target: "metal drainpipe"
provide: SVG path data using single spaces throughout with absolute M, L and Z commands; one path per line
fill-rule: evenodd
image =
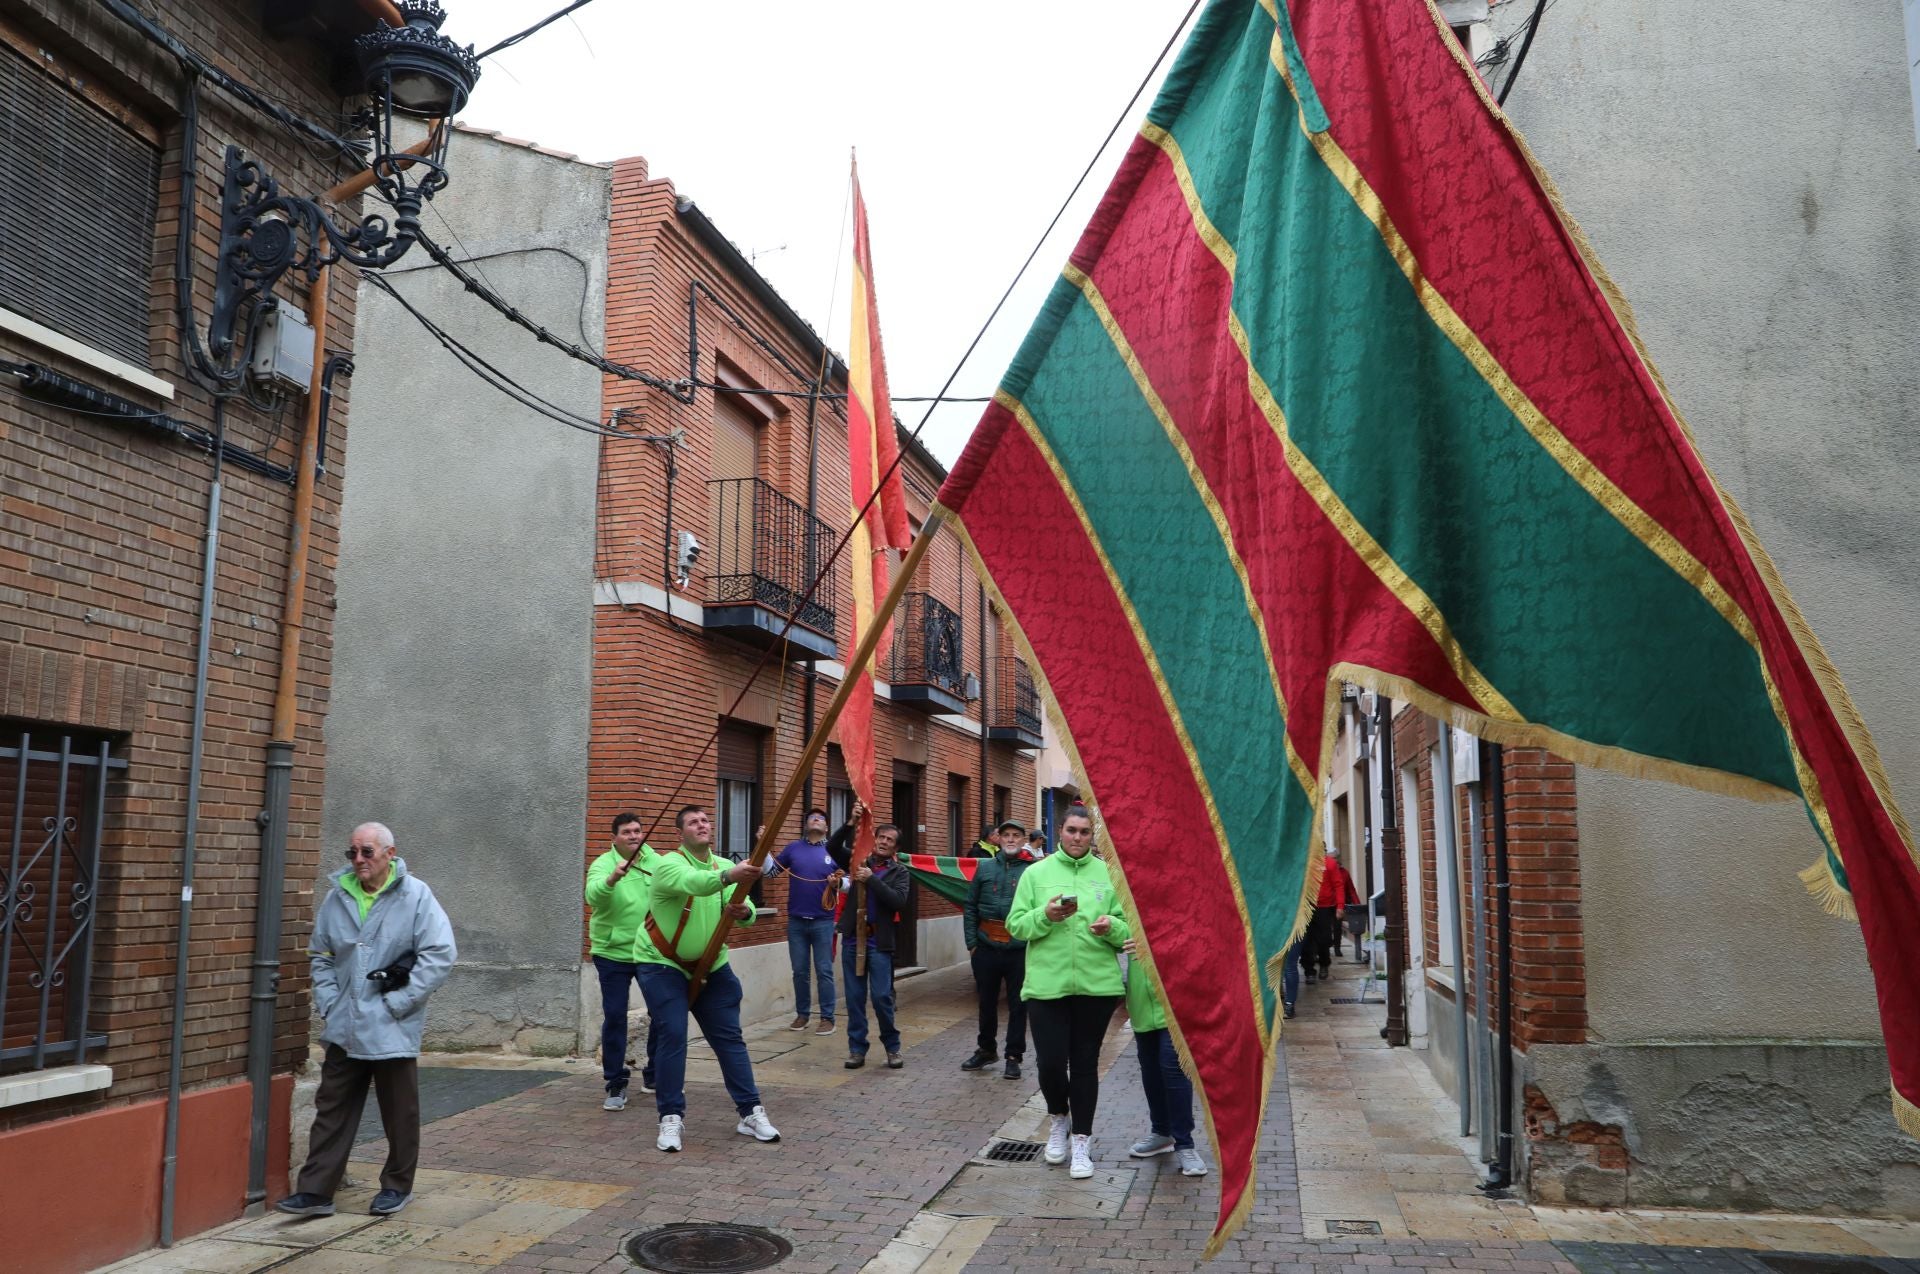
M 1387 949 L 1386 961 L 1388 981 L 1387 1022 L 1380 1032 L 1391 1048 L 1409 1044 L 1406 1007 L 1406 926 L 1404 893 L 1405 861 L 1397 811 L 1397 768 L 1394 762 L 1393 704 L 1385 695 L 1376 695 L 1377 733 L 1373 753 L 1380 772 L 1381 820 L 1378 830 L 1385 873 L 1386 919 L 1382 939 Z
M 214 399 L 215 437 L 213 468 L 207 507 L 190 738 L 190 753 L 183 843 L 167 1093 L 164 1119 L 160 1242 L 164 1248 L 173 1245 L 177 1171 L 177 1147 L 181 1098 L 191 913 L 202 773 L 210 642 L 218 558 L 218 539 L 222 508 L 222 446 L 225 420 L 224 399 Z
M 1438 746 L 1434 756 L 1435 830 L 1438 869 L 1450 883 L 1453 904 L 1442 918 L 1452 939 L 1455 1015 L 1458 1045 L 1456 1098 L 1459 1109 L 1459 1135 L 1465 1137 L 1472 1131 L 1472 1043 L 1468 1026 L 1465 969 L 1467 958 L 1462 936 L 1461 902 L 1459 895 L 1458 819 L 1451 763 L 1451 729 L 1442 722 L 1438 727 Z
M 288 537 L 288 563 L 284 583 L 274 718 L 266 751 L 265 807 L 260 817 L 262 836 L 254 925 L 255 935 L 249 1001 L 248 1075 L 252 1097 L 247 1188 L 244 1203 L 249 1212 L 266 1204 L 275 1020 L 278 1003 L 291 779 L 297 732 L 298 681 L 315 489 L 320 464 L 319 443 L 326 405 L 323 385 L 331 276 L 331 267 L 322 267 L 308 291 L 307 314 L 316 344 L 315 376 L 308 395 L 306 424 L 296 465 L 296 487 Z
M 1476 780 L 1468 785 L 1469 821 L 1469 869 L 1471 873 L 1472 959 L 1475 1035 L 1477 1054 L 1473 1070 L 1481 1163 L 1492 1161 L 1495 1136 L 1493 1126 L 1490 1006 L 1487 1001 L 1488 957 L 1485 919 L 1486 909 L 1482 781 Z
M 981 706 L 979 745 L 980 780 L 977 801 L 979 820 L 983 838 L 992 844 L 994 829 L 988 828 L 989 808 L 989 747 L 987 735 L 989 707 L 988 681 L 989 661 L 987 652 L 988 626 L 987 617 L 988 609 L 984 583 L 978 584 L 978 624 L 981 670 L 980 686 Z
M 1495 743 L 1484 745 L 1487 764 L 1484 768 L 1490 779 L 1494 853 L 1499 1039 L 1496 1099 L 1496 1153 L 1490 1187 L 1505 1188 L 1512 1184 L 1514 1168 L 1513 1051 L 1511 1044 L 1512 1008 L 1511 980 L 1512 964 L 1509 861 L 1504 782 L 1504 746 Z

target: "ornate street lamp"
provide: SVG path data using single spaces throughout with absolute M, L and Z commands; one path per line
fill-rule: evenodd
M 336 225 L 316 200 L 282 194 L 276 182 L 234 145 L 227 148 L 219 262 L 209 336 L 210 352 L 217 361 L 227 362 L 233 350 L 236 324 L 244 308 L 266 296 L 288 270 L 298 268 L 313 278 L 321 266 L 343 260 L 363 268 L 381 269 L 402 258 L 419 236 L 422 204 L 447 184 L 445 159 L 452 118 L 463 108 L 480 74 L 472 46 L 463 48 L 438 32 L 446 14 L 439 0 L 395 0 L 405 26 L 382 26 L 356 39 L 356 54 L 371 109 L 372 157 L 368 165 L 380 193 L 393 208 L 392 221 L 383 213 L 368 213 L 358 224 Z M 442 121 L 420 154 L 407 153 L 394 140 L 395 115 Z

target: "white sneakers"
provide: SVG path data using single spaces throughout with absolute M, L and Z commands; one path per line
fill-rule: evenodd
M 625 1109 L 627 1102 L 627 1098 L 624 1092 L 608 1094 L 604 1099 L 602 1108 L 606 1111 L 620 1111 Z
M 763 1106 L 756 1106 L 748 1114 L 742 1117 L 736 1127 L 736 1132 L 742 1135 L 750 1136 L 761 1142 L 776 1142 L 780 1140 L 780 1134 L 770 1121 Z
M 681 1138 L 683 1123 L 683 1116 L 670 1114 L 661 1117 L 659 1124 L 659 1131 L 656 1142 L 657 1149 L 664 1152 L 679 1152 L 682 1148 Z
M 1071 1138 L 1071 1150 L 1070 1177 L 1080 1179 L 1092 1177 L 1094 1171 L 1090 1156 L 1091 1135 L 1073 1134 Z
M 1196 1148 L 1188 1147 L 1176 1150 L 1176 1157 L 1181 1175 L 1193 1177 L 1208 1175 L 1208 1167 Z
M 1068 1156 L 1071 1116 L 1063 1115 L 1050 1115 L 1050 1125 L 1048 1138 L 1044 1153 L 1045 1163 L 1055 1165 L 1065 1162 Z

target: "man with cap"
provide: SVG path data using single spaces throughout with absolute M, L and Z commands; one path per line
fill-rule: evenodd
M 979 1071 L 999 1059 L 997 1049 L 999 999 L 1004 986 L 1008 1005 L 1004 1077 L 1020 1079 L 1026 1040 L 1026 1009 L 1021 997 L 1025 967 L 1025 942 L 1011 936 L 1005 924 L 1020 878 L 1032 861 L 1026 853 L 1026 829 L 1019 822 L 1007 818 L 995 830 L 1000 852 L 980 863 L 972 879 L 963 908 L 963 934 L 971 959 L 979 1001 L 979 1029 L 976 1052 L 960 1065 L 963 1070 Z

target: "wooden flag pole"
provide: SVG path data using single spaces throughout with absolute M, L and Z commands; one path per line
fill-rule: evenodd
M 939 524 L 931 516 L 905 557 L 894 580 L 849 661 L 840 683 L 789 777 L 748 861 L 759 867 L 765 864 L 779 831 L 799 797 L 803 781 L 824 747 L 858 680 L 859 673 L 867 668 L 896 608 L 904 596 Z M 732 927 L 732 918 L 724 911 L 690 978 L 689 1000 L 697 997 Z M 743 883 L 735 887 L 730 902 L 739 903 L 746 897 L 751 884 Z M 853 563 L 853 569 L 870 569 L 869 563 Z

